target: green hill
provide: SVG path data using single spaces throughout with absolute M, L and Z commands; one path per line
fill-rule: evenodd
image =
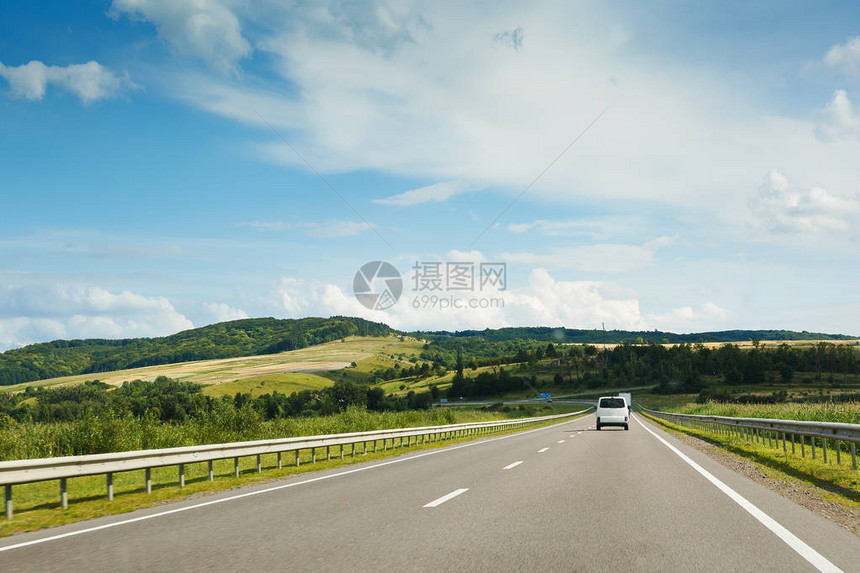
M 190 361 L 268 354 L 297 349 L 354 335 L 386 336 L 392 331 L 388 326 L 358 318 L 332 317 L 327 318 L 277 319 L 271 318 L 247 319 L 221 323 L 190 330 L 164 337 L 113 340 L 97 339 L 58 341 L 35 344 L 0 354 L 0 386 L 62 376 L 93 373 Z

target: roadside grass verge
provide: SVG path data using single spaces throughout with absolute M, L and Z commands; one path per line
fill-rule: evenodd
M 326 448 L 316 448 L 316 463 L 310 450 L 301 450 L 298 467 L 294 452 L 283 452 L 282 469 L 277 469 L 277 453 L 261 455 L 261 470 L 258 474 L 256 457 L 239 458 L 239 478 L 235 477 L 233 459 L 213 461 L 214 481 L 209 482 L 207 462 L 185 465 L 185 487 L 179 487 L 178 465 L 151 469 L 152 493 L 146 494 L 144 470 L 113 473 L 114 500 L 107 501 L 106 476 L 98 475 L 67 479 L 68 510 L 61 510 L 59 484 L 57 480 L 18 485 L 13 488 L 14 517 L 11 521 L 0 518 L 0 537 L 111 515 L 119 514 L 215 492 L 274 481 L 315 471 L 382 459 L 387 457 L 479 439 L 475 437 L 465 437 L 436 442 L 414 443 L 408 446 L 388 440 L 385 446 L 382 440 L 367 442 L 366 451 L 362 444 L 356 444 L 354 454 L 351 446 L 344 446 L 342 460 L 340 446 L 331 447 L 327 458 Z M 504 413 L 473 410 L 447 409 L 426 417 L 409 416 L 411 423 L 406 424 L 402 417 L 393 417 L 402 421 L 399 425 L 385 424 L 388 428 L 513 419 L 550 413 L 526 409 Z M 342 428 L 327 433 L 371 430 L 364 423 L 352 428 Z M 554 421 L 532 425 L 528 430 L 558 423 Z M 521 430 L 493 433 L 493 437 L 517 432 Z M 552 408 L 552 413 L 559 413 L 560 408 Z M 576 406 L 565 411 L 577 411 Z
M 822 498 L 850 508 L 860 508 L 860 471 L 852 468 L 850 454 L 843 450 L 841 454 L 842 461 L 837 466 L 835 451 L 830 451 L 829 463 L 825 464 L 819 453 L 819 457 L 812 459 L 811 452 L 806 451 L 806 457 L 802 457 L 800 444 L 796 443 L 794 454 L 789 441 L 784 451 L 781 441 L 776 440 L 772 446 L 766 442 L 761 444 L 734 436 L 727 436 L 706 430 L 678 425 L 640 412 L 641 415 L 674 433 L 691 435 L 752 462 L 764 473 L 770 477 L 791 481 L 797 481 L 805 485 L 813 486 L 817 495 Z M 806 449 L 811 449 L 807 440 Z
M 783 419 L 809 421 L 860 424 L 860 402 L 828 403 L 790 403 L 768 404 L 738 404 L 714 402 L 710 402 L 703 404 L 689 404 L 682 407 L 673 408 L 671 412 L 686 414 L 737 417 Z

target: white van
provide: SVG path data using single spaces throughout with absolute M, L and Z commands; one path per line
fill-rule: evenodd
M 615 396 L 611 397 L 603 397 L 599 398 L 596 414 L 596 428 L 599 432 L 604 426 L 623 426 L 625 430 L 629 430 L 629 424 L 628 420 L 629 414 L 628 405 L 625 397 L 621 396 Z

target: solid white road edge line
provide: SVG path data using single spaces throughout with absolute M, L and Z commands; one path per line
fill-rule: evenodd
M 551 448 L 547 447 L 546 447 L 539 450 L 538 449 L 538 453 L 542 453 L 547 451 Z
M 698 472 L 777 536 L 796 552 L 805 559 L 819 571 L 831 573 L 842 573 L 841 569 L 813 549 L 760 509 L 691 459 L 649 428 L 637 418 L 633 418 L 647 431 L 670 449 L 689 465 Z
M 517 461 L 515 462 L 510 464 L 504 467 L 503 470 L 508 470 L 514 468 L 523 463 L 523 461 Z
M 460 488 L 427 504 L 422 507 L 429 508 L 436 507 L 449 500 L 460 495 L 468 490 L 468 488 Z
M 0 548 L 0 553 L 16 549 L 38 544 L 142 521 L 243 498 L 320 481 L 421 458 L 428 456 L 511 438 L 549 429 L 556 425 L 552 425 L 498 437 L 485 439 L 456 446 L 448 446 L 422 453 L 375 464 L 296 482 L 292 482 L 254 491 L 200 503 L 124 520 L 19 543 Z M 592 414 L 588 414 L 573 420 L 566 420 L 558 423 L 567 423 L 585 418 Z

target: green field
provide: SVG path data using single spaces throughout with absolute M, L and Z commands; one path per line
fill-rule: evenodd
M 332 380 L 316 374 L 287 372 L 287 373 L 268 374 L 207 386 L 202 391 L 204 395 L 217 397 L 239 393 L 247 393 L 254 397 L 264 394 L 269 394 L 276 391 L 285 394 L 307 390 L 318 390 L 332 385 Z

